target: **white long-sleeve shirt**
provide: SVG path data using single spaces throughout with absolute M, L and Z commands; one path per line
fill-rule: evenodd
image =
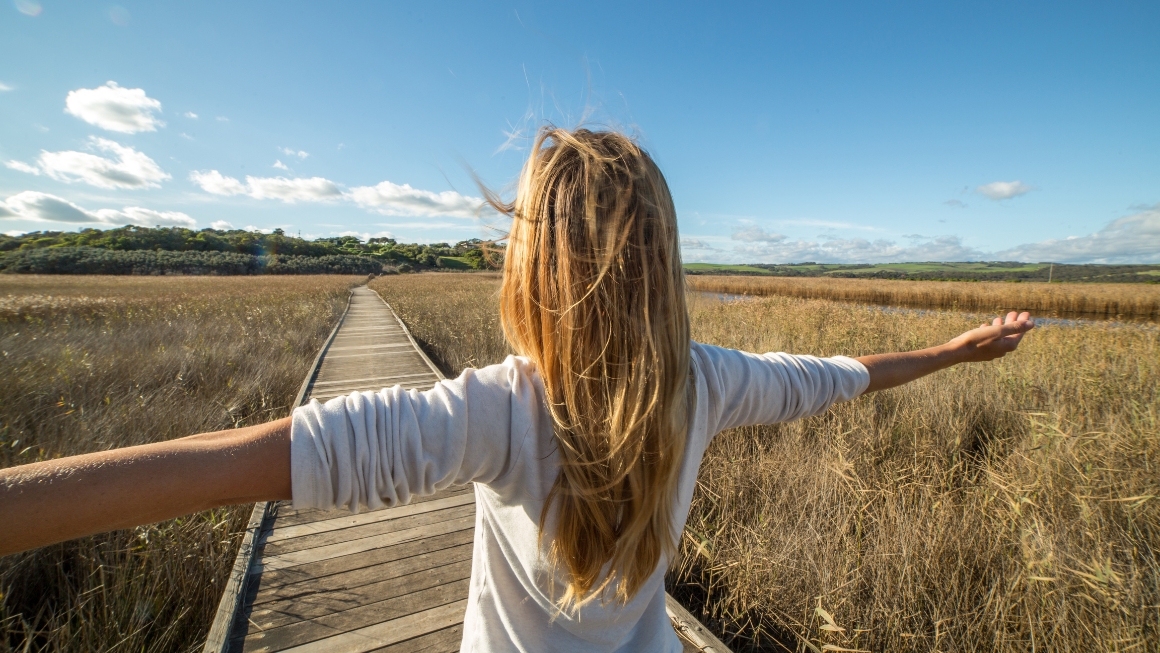
M 519 651 L 523 653 L 617 651 L 678 653 L 682 649 L 665 612 L 664 576 L 668 561 L 663 560 L 629 603 L 594 600 L 575 613 L 559 613 L 552 599 L 563 595 L 564 580 L 554 577 L 539 539 L 541 509 L 558 473 L 558 458 L 542 383 L 533 365 L 525 358 L 509 356 L 502 364 L 464 371 L 456 380 L 443 380 L 424 393 L 397 387 L 336 398 L 321 405 L 317 400 L 294 410 L 292 433 L 292 490 L 295 509 L 378 508 L 395 506 L 454 484 L 475 483 L 477 513 L 470 587 L 461 650 L 474 653 Z M 675 500 L 678 534 L 684 528 L 702 456 L 715 433 L 738 426 L 783 422 L 818 414 L 834 403 L 858 397 L 870 383 L 867 368 L 849 357 L 820 358 L 776 353 L 760 355 L 694 343 L 691 356 L 696 390 Z M 551 511 L 545 524 L 545 546 L 555 528 Z

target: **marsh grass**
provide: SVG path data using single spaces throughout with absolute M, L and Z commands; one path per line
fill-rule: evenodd
M 0 467 L 258 423 L 284 416 L 312 360 L 345 305 L 349 290 L 362 277 L 45 277 L 0 275 L 0 440 Z M 0 559 L 0 651 L 188 651 L 201 649 L 250 511 L 249 505 L 211 511 L 140 528 L 84 538 Z
M 736 429 L 717 435 L 703 461 L 697 490 L 669 588 L 736 650 L 803 651 L 1140 651 L 1160 649 L 1160 471 L 1160 328 L 1104 325 L 1042 327 L 1027 337 L 1017 354 L 997 363 L 959 366 L 898 389 L 875 393 L 797 423 Z M 978 324 L 959 314 L 895 314 L 819 300 L 773 297 L 725 302 L 690 294 L 694 339 L 754 351 L 853 355 L 919 348 L 944 341 Z M 372 282 L 447 367 L 498 362 L 507 353 L 498 335 L 494 279 L 405 274 Z
M 814 278 L 694 275 L 688 277 L 689 288 L 696 291 L 761 296 L 783 296 L 896 306 L 949 309 L 970 312 L 993 312 L 1005 310 L 1029 310 L 1041 316 L 1160 319 L 1160 284 L 1093 284 L 913 281 L 831 278 Z

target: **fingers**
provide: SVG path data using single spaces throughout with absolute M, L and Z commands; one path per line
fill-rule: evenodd
M 1001 326 L 1003 323 L 1001 318 L 997 317 L 992 320 L 991 326 Z

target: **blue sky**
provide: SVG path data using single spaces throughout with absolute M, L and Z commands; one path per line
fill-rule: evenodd
M 477 215 L 472 169 L 492 188 L 511 188 L 535 129 L 547 121 L 572 127 L 582 121 L 633 132 L 661 164 L 675 196 L 687 261 L 742 262 L 953 260 L 1001 259 L 1085 262 L 1160 262 L 1160 5 L 1154 2 L 1080 3 L 633 3 L 163 2 L 111 4 L 5 0 L 0 15 L 0 228 L 9 233 L 132 223 L 275 228 L 317 237 L 352 232 L 428 243 L 489 236 L 494 217 Z

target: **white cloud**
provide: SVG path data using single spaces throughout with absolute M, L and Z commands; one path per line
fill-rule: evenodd
M 996 201 L 1017 197 L 1031 192 L 1034 188 L 1018 180 L 1007 182 L 998 181 L 976 187 L 976 192 L 989 198 Z
M 115 159 L 84 152 L 72 151 L 50 152 L 42 151 L 35 166 L 16 161 L 9 161 L 5 165 L 10 168 L 32 174 L 44 174 L 55 180 L 67 183 L 82 182 L 101 188 L 112 189 L 133 189 L 159 187 L 160 182 L 171 178 L 148 156 L 134 149 L 106 139 L 91 137 L 90 146 L 96 150 L 111 153 Z
M 680 240 L 680 246 L 684 249 L 709 250 L 714 250 L 719 249 L 703 239 L 686 237 L 682 237 Z
M 0 92 L 5 92 L 13 90 L 13 87 L 9 85 L 2 82 L 0 82 Z
M 294 156 L 302 160 L 303 160 L 310 155 L 306 152 L 300 150 L 296 151 L 291 148 L 282 147 L 284 148 L 279 148 L 279 152 L 280 151 L 288 156 Z
M 88 210 L 57 196 L 33 191 L 25 191 L 0 202 L 0 219 L 23 219 L 41 222 L 90 223 L 112 225 L 133 224 L 143 226 L 168 225 L 195 227 L 196 223 L 190 216 L 181 212 L 162 212 L 140 207 L 125 207 L 119 210 L 109 208 L 93 210 Z
M 273 229 L 269 228 L 262 228 L 252 225 L 248 225 L 242 228 L 245 231 L 252 232 L 256 232 L 264 234 L 269 234 L 273 233 Z
M 385 181 L 373 186 L 357 187 L 347 190 L 335 182 L 321 177 L 300 178 L 247 176 L 244 183 L 236 178 L 225 176 L 216 170 L 191 172 L 190 179 L 207 192 L 218 195 L 245 195 L 257 199 L 275 199 L 290 203 L 301 201 L 310 202 L 345 200 L 384 215 L 423 217 L 442 216 L 464 218 L 478 217 L 483 199 L 462 195 L 454 191 L 433 192 L 414 188 L 406 184 L 400 185 Z M 279 168 L 280 160 L 274 163 Z
M 179 135 L 183 138 L 187 140 L 193 141 L 195 139 L 194 138 L 186 133 L 183 132 Z
M 998 253 L 1004 259 L 1036 262 L 1045 261 L 1072 263 L 1105 263 L 1109 264 L 1160 263 L 1160 202 L 1134 214 L 1114 220 L 1097 232 L 1089 235 L 1062 239 L 1051 239 L 1020 246 Z
M 193 119 L 198 119 L 198 115 L 195 113 L 190 111 L 186 111 L 183 115 L 188 118 Z
M 66 112 L 75 116 L 89 123 L 111 131 L 130 134 L 145 131 L 154 131 L 165 124 L 153 113 L 161 110 L 161 104 L 158 100 L 148 97 L 143 89 L 129 89 L 120 87 L 112 80 L 105 85 L 92 89 L 78 89 L 69 92 L 66 99 Z
M 343 198 L 344 194 L 334 182 L 321 177 L 301 178 L 290 178 L 278 177 L 260 178 L 247 176 L 246 181 L 249 187 L 249 195 L 257 199 L 276 199 L 289 203 L 300 201 L 323 201 Z
M 384 181 L 374 186 L 354 187 L 349 194 L 358 205 L 386 215 L 427 216 L 442 216 L 466 218 L 476 217 L 483 203 L 482 199 L 462 195 L 454 191 L 445 191 L 438 193 L 413 188 L 407 184 L 398 185 L 388 181 Z
M 977 260 L 985 256 L 981 251 L 965 246 L 958 236 L 941 236 L 903 246 L 893 241 L 882 239 L 872 241 L 860 238 L 815 241 L 797 240 L 752 241 L 748 244 L 736 246 L 734 252 L 739 260 L 755 262 L 783 263 L 809 261 L 844 263 L 871 263 L 905 261 L 949 261 Z
M 11 160 L 5 163 L 5 166 L 11 169 L 30 174 L 36 175 L 40 175 L 40 170 L 38 167 L 14 160 Z
M 229 222 L 224 220 L 219 220 L 211 223 L 211 228 L 218 230 L 229 230 L 233 229 L 233 225 Z
M 331 181 L 320 177 L 305 178 L 259 177 L 246 176 L 245 184 L 234 178 L 225 176 L 216 170 L 206 172 L 194 171 L 189 178 L 207 192 L 220 195 L 235 195 L 244 194 L 257 199 L 276 199 L 289 203 L 300 201 L 324 201 L 342 199 L 345 195 L 338 185 Z
M 235 178 L 225 176 L 216 170 L 205 172 L 195 171 L 190 174 L 190 180 L 197 184 L 205 191 L 212 194 L 229 196 L 247 193 L 245 186 Z
M 276 160 L 272 167 L 279 169 L 288 171 L 290 169 L 286 165 L 279 160 Z
M 229 122 L 229 117 L 219 116 L 215 118 L 217 119 L 215 120 L 222 122 Z
M 787 237 L 781 234 L 769 232 L 756 225 L 752 225 L 743 228 L 737 231 L 732 235 L 732 239 L 745 242 L 777 243 L 785 241 Z

